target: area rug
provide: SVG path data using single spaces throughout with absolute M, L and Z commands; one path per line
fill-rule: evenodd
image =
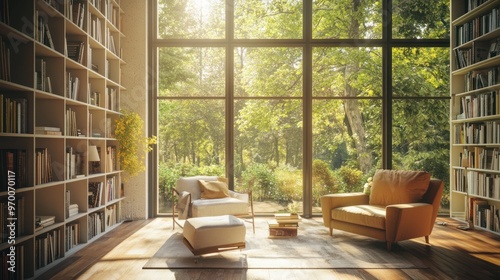
M 182 242 L 182 234 L 180 230 L 171 232 L 166 241 L 151 259 L 144 265 L 143 269 L 178 269 L 213 268 L 236 269 L 295 269 L 302 268 L 313 269 L 358 268 L 364 269 L 375 268 L 425 268 L 424 264 L 402 248 L 394 245 L 393 251 L 388 252 L 384 242 L 361 236 L 340 231 L 334 231 L 334 236 L 329 236 L 328 229 L 323 226 L 321 221 L 312 219 L 303 219 L 300 224 L 297 237 L 275 239 L 269 238 L 268 225 L 266 219 L 256 219 L 256 234 L 252 233 L 251 225 L 247 226 L 246 243 L 246 249 L 236 250 L 198 256 L 193 255 Z

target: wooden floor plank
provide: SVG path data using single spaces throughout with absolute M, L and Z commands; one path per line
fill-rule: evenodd
M 437 221 L 446 222 L 446 226 L 436 225 L 430 239 L 430 245 L 425 243 L 423 238 L 395 243 L 394 252 L 401 252 L 407 260 L 419 260 L 428 268 L 416 269 L 259 269 L 240 270 L 236 269 L 178 269 L 174 270 L 160 269 L 142 269 L 143 266 L 165 241 L 165 237 L 172 229 L 171 218 L 161 218 L 124 223 L 118 227 L 61 262 L 36 279 L 193 279 L 226 279 L 230 280 L 249 279 L 305 279 L 309 280 L 322 279 L 483 279 L 496 279 L 500 273 L 499 265 L 500 247 L 500 236 L 480 230 L 462 231 L 455 227 L 460 224 L 448 218 L 439 217 Z

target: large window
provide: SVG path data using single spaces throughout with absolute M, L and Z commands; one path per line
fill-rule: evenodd
M 449 40 L 448 0 L 430 1 L 293 0 L 281 1 L 257 0 L 190 0 L 178 1 L 158 0 L 152 4 L 151 45 L 152 92 L 151 96 L 153 131 L 158 136 L 157 155 L 152 161 L 159 167 L 151 174 L 157 188 L 153 201 L 158 215 L 171 213 L 171 189 L 179 176 L 216 175 L 229 177 L 230 188 L 240 191 L 252 190 L 256 213 L 270 213 L 283 210 L 291 203 L 299 203 L 305 216 L 320 214 L 319 198 L 326 193 L 361 191 L 365 182 L 379 168 L 427 170 L 448 184 Z M 445 193 L 443 208 L 448 204 Z

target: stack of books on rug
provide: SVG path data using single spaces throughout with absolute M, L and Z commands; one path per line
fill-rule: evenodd
M 292 237 L 297 236 L 298 229 L 301 218 L 298 214 L 294 213 L 275 213 L 275 219 L 268 222 L 269 226 L 269 238 L 275 238 Z

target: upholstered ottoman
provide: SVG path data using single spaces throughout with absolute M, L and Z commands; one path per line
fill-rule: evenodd
M 194 255 L 199 255 L 236 249 L 241 249 L 245 248 L 245 242 L 246 228 L 243 221 L 231 215 L 223 215 L 221 216 L 198 217 L 187 219 L 184 225 L 183 232 L 183 242 Z

